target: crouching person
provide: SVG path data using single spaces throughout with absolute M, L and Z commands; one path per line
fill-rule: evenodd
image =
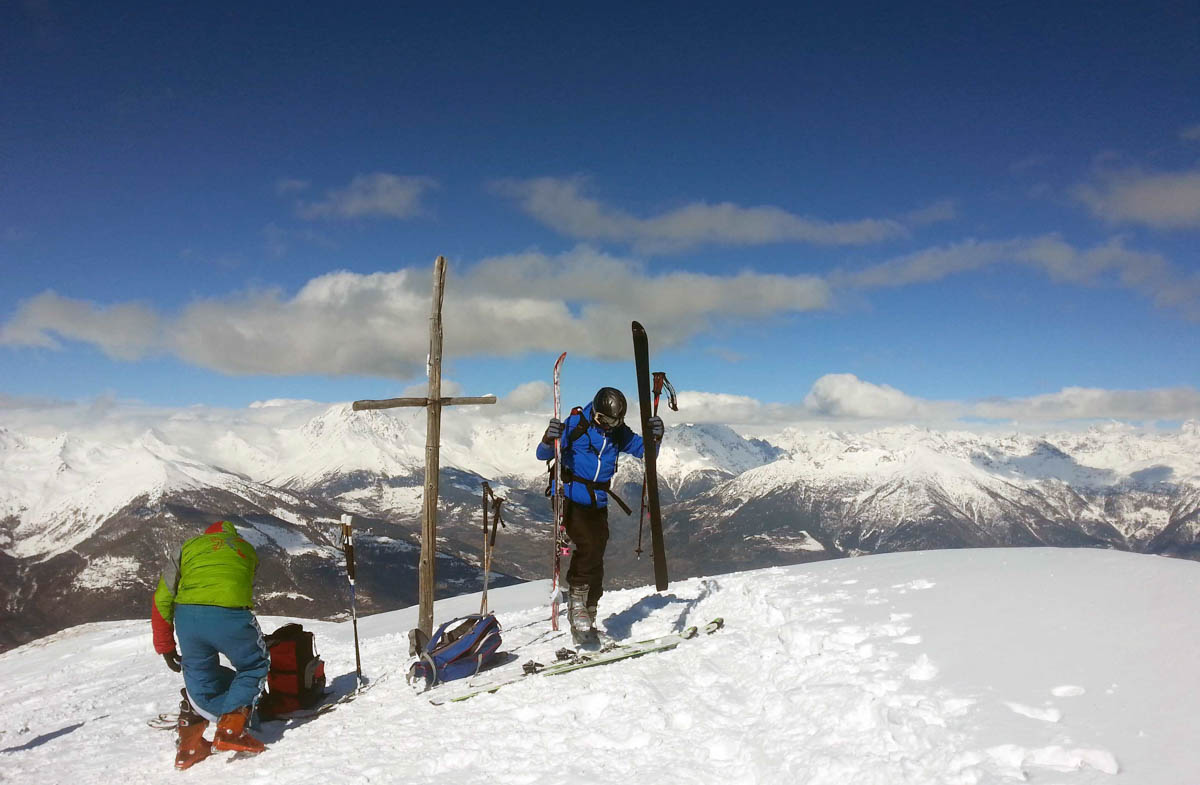
M 152 612 L 154 647 L 173 671 L 182 671 L 185 686 L 181 707 L 176 768 L 185 769 L 208 756 L 213 749 L 259 753 L 266 747 L 246 730 L 266 681 L 270 661 L 260 628 L 252 611 L 252 591 L 258 560 L 254 548 L 239 536 L 232 523 L 220 520 L 198 536 L 185 542 L 160 580 L 155 591 Z M 203 738 L 206 727 L 215 720 L 217 726 L 212 744 Z M 233 670 L 220 664 L 221 653 L 233 666 Z

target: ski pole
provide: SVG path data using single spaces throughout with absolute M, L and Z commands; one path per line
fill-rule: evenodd
M 671 410 L 678 411 L 676 391 L 673 386 L 667 379 L 665 372 L 653 372 L 653 415 L 657 416 L 661 394 L 664 387 L 668 390 L 668 405 Z M 642 542 L 646 510 L 646 489 L 645 482 L 642 483 L 641 506 L 639 517 L 639 524 L 638 541 L 634 552 L 639 560 L 643 551 Z
M 487 583 L 491 580 L 492 572 L 492 551 L 496 550 L 496 535 L 497 527 L 502 526 L 508 528 L 500 518 L 500 504 L 504 504 L 504 499 L 499 498 L 485 479 L 484 484 L 484 593 L 479 605 L 479 616 L 487 616 Z M 489 506 L 492 511 L 492 532 L 488 535 L 487 526 L 487 511 Z
M 342 537 L 342 545 L 346 560 L 346 567 L 350 590 L 352 621 L 355 651 L 356 671 L 358 683 L 362 686 L 364 680 L 362 673 L 359 641 L 357 626 L 356 603 L 356 582 L 352 525 L 352 515 L 344 513 L 341 517 Z
M 487 595 L 490 573 L 490 555 L 488 541 L 488 516 L 489 512 L 488 497 L 491 489 L 488 483 L 482 481 L 483 543 L 482 553 L 483 581 L 480 611 L 481 616 L 487 614 Z

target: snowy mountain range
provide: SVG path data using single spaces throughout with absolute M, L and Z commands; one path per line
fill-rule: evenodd
M 383 610 L 414 603 L 424 464 L 424 413 L 418 410 L 355 412 L 348 406 L 275 401 L 228 417 L 187 411 L 118 426 L 102 418 L 66 429 L 0 421 L 0 587 L 4 592 L 0 646 L 8 647 L 75 623 L 141 615 L 168 551 L 215 519 L 233 519 L 265 557 L 259 583 L 261 611 L 324 618 L 346 611 L 348 603 L 334 532 L 341 513 L 354 513 L 360 530 L 360 610 Z M 1200 423 L 1188 422 L 1176 431 L 1142 431 L 1121 424 L 1047 436 L 890 428 L 864 433 L 785 429 L 753 439 L 722 425 L 670 424 L 659 461 L 672 578 L 872 553 L 951 547 L 1046 545 L 1098 547 L 1200 559 Z M 522 412 L 465 407 L 442 419 L 439 594 L 443 597 L 480 588 L 481 482 L 486 480 L 505 501 L 491 585 L 546 576 L 549 559 L 549 507 L 544 495 L 547 468 L 532 457 L 546 417 Z M 637 522 L 613 508 L 607 582 L 614 587 L 647 582 L 650 558 L 636 558 Z M 625 458 L 616 480 L 617 491 L 637 512 L 641 462 Z

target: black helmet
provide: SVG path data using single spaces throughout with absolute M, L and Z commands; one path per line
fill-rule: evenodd
M 596 394 L 593 400 L 593 420 L 603 428 L 608 429 L 618 426 L 622 423 L 627 410 L 627 404 L 624 396 L 617 388 L 603 387 Z

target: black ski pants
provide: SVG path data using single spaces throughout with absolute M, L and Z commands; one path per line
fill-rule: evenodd
M 564 522 L 567 534 L 574 546 L 566 578 L 568 587 L 589 586 L 587 605 L 596 606 L 603 592 L 604 556 L 609 536 L 607 507 L 594 507 L 577 504 L 565 499 Z

